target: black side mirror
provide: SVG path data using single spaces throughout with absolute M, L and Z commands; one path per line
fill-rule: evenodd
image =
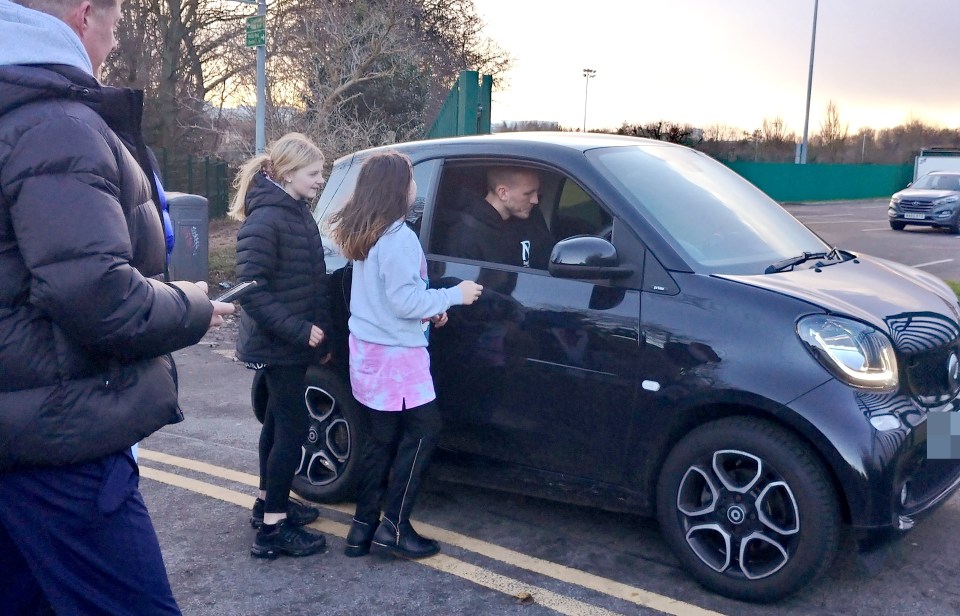
M 629 276 L 634 272 L 632 268 L 620 266 L 616 248 L 607 240 L 593 236 L 575 236 L 557 242 L 552 250 L 547 270 L 553 277 L 580 279 L 617 279 Z

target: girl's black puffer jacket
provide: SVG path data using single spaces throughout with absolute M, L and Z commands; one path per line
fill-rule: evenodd
M 247 194 L 247 216 L 238 233 L 237 250 L 237 281 L 257 280 L 257 286 L 240 300 L 243 310 L 236 356 L 243 362 L 271 365 L 287 365 L 308 363 L 326 353 L 326 343 L 315 349 L 308 346 L 311 325 L 316 325 L 326 332 L 330 327 L 327 276 L 322 243 L 317 224 L 305 202 L 296 200 L 262 174 L 257 173 Z

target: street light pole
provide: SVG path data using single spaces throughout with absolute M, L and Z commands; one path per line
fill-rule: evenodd
M 587 108 L 588 92 L 589 80 L 596 75 L 596 70 L 588 68 L 584 68 L 583 71 L 583 75 L 585 78 L 585 87 L 584 110 L 583 128 L 583 132 L 586 132 Z
M 256 80 L 257 98 L 256 121 L 255 152 L 259 154 L 263 153 L 265 149 L 265 99 L 266 83 L 265 70 L 266 48 L 265 44 L 257 46 L 257 69 Z M 266 0 L 258 0 L 257 5 L 257 15 L 266 17 Z
M 816 33 L 816 29 L 818 6 L 818 0 L 815 0 L 812 33 L 809 68 L 805 118 L 799 164 L 807 164 L 808 140 L 808 134 L 813 72 Z

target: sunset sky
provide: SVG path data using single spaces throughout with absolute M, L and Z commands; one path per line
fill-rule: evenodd
M 581 127 L 584 119 L 585 67 L 597 70 L 590 82 L 587 105 L 588 129 L 664 120 L 706 128 L 717 123 L 748 130 L 759 128 L 765 118 L 783 117 L 788 130 L 800 135 L 803 131 L 814 0 L 590 0 L 572 5 L 549 0 L 473 0 L 479 14 L 486 24 L 485 33 L 513 56 L 514 64 L 503 90 L 494 93 L 492 121 L 540 120 L 557 121 L 569 128 Z M 833 100 L 852 133 L 862 126 L 881 128 L 895 126 L 913 118 L 944 127 L 960 129 L 960 0 L 819 0 L 809 134 L 818 132 L 828 101 Z

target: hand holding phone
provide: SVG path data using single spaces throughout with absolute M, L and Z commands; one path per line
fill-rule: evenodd
M 255 287 L 257 283 L 255 280 L 252 280 L 235 285 L 213 300 L 214 301 L 223 302 L 227 303 L 238 300 L 240 297 Z

